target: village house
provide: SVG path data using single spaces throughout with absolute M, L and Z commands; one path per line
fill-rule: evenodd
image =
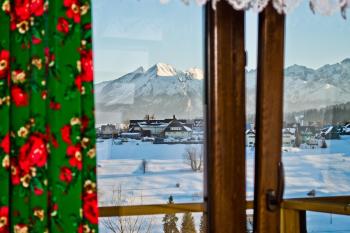
M 295 139 L 296 139 L 295 135 L 296 129 L 294 128 L 284 128 L 282 131 L 282 142 L 283 146 L 290 147 L 290 146 L 294 146 L 295 144 Z
M 146 115 L 146 119 L 140 120 L 130 120 L 129 128 L 128 133 L 139 133 L 143 137 L 149 137 L 164 138 L 166 137 L 181 138 L 192 137 L 192 130 L 193 124 L 189 123 L 185 120 L 178 120 L 174 115 L 172 119 L 168 119 L 160 120 L 150 119 Z
M 120 136 L 122 138 L 131 139 L 140 140 L 142 136 L 141 133 L 133 132 L 135 133 L 125 132 L 123 133 L 121 133 Z
M 100 136 L 105 139 L 112 138 L 116 137 L 118 135 L 118 131 L 115 125 L 109 124 L 105 125 L 102 125 L 101 128 L 100 132 Z
M 164 130 L 164 134 L 165 138 L 187 138 L 192 136 L 192 130 L 190 127 L 176 119 L 175 115 L 173 118 L 173 119 Z
M 251 129 L 247 129 L 245 135 L 246 133 L 246 146 L 251 147 L 255 147 L 255 130 Z

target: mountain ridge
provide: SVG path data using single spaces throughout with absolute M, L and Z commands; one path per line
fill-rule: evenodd
M 203 79 L 203 73 L 197 68 L 191 68 L 186 71 L 177 70 L 173 66 L 163 63 L 158 63 L 145 70 L 142 66 L 118 78 L 110 81 L 99 83 L 95 85 L 95 96 L 97 120 L 101 123 L 124 121 L 141 118 L 145 115 L 149 114 L 154 115 L 159 118 L 168 118 L 174 115 L 180 118 L 194 118 L 203 116 Z
M 174 114 L 182 118 L 193 118 L 203 116 L 203 91 L 204 93 L 203 71 L 197 68 L 190 68 L 185 71 L 178 70 L 174 66 L 163 63 L 157 63 L 146 70 L 142 66 L 116 79 L 99 83 L 95 85 L 97 115 L 103 116 L 103 114 L 111 115 L 113 119 L 104 119 L 100 118 L 104 123 L 109 122 L 123 121 L 129 119 L 140 118 L 147 114 L 155 114 L 156 117 L 161 118 L 171 117 Z M 284 88 L 285 112 L 292 112 L 304 110 L 312 108 L 321 108 L 326 106 L 348 102 L 350 99 L 350 58 L 346 58 L 340 62 L 332 64 L 327 64 L 316 69 L 296 64 L 285 68 L 284 72 L 285 76 Z M 255 110 L 256 94 L 256 70 L 246 71 L 247 105 L 247 113 L 252 114 Z

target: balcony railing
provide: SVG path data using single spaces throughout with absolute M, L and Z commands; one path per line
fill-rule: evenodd
M 343 215 L 350 215 L 350 196 L 339 196 L 337 197 L 300 198 L 284 200 L 281 206 L 281 233 L 306 233 L 306 211 L 310 211 Z M 185 203 L 181 204 L 170 204 L 148 205 L 122 206 L 99 207 L 99 213 L 100 217 L 113 217 L 134 216 L 149 215 L 172 214 L 190 212 L 204 212 L 205 208 L 203 203 Z M 253 209 L 253 201 L 247 201 L 246 206 L 247 209 Z

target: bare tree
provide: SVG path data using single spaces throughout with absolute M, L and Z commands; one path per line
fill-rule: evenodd
M 113 233 L 151 233 L 152 231 L 153 223 L 153 219 L 149 217 L 135 216 L 127 216 L 123 217 L 116 217 L 104 218 L 100 221 L 106 229 Z M 125 203 L 125 201 L 122 194 L 122 189 L 120 185 L 117 189 L 113 189 L 112 196 L 112 204 L 115 206 L 119 206 L 123 203 Z
M 192 171 L 201 171 L 203 166 L 203 148 L 201 147 L 200 149 L 196 147 L 192 146 L 187 146 L 184 153 L 184 159 L 185 163 L 189 165 L 191 167 Z

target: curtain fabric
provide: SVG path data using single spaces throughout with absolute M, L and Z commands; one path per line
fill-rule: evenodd
M 17 233 L 70 232 L 98 232 L 98 215 L 96 185 L 96 158 L 94 120 L 91 15 L 91 0 L 0 0 L 0 233 L 13 232 Z

